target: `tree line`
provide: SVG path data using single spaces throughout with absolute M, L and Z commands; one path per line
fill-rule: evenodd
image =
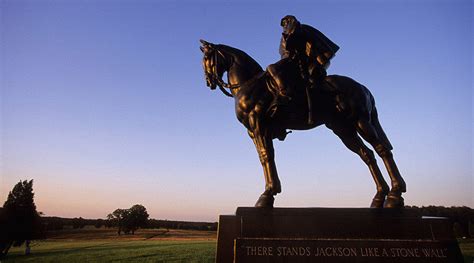
M 19 246 L 26 244 L 26 253 L 29 253 L 29 240 L 46 238 L 48 231 L 60 230 L 70 226 L 71 228 L 80 229 L 88 225 L 92 225 L 96 227 L 117 228 L 118 235 L 125 234 L 133 234 L 140 228 L 155 228 L 178 229 L 200 230 L 217 231 L 217 223 L 174 221 L 150 219 L 147 210 L 143 205 L 137 204 L 127 209 L 116 209 L 104 219 L 65 218 L 55 217 L 46 217 L 37 212 L 34 201 L 33 180 L 28 181 L 24 180 L 16 184 L 13 189 L 9 192 L 8 197 L 4 204 L 0 209 L 0 259 L 6 255 L 12 246 Z M 419 210 L 421 215 L 425 216 L 446 217 L 452 220 L 453 224 L 453 231 L 457 237 L 472 237 L 474 230 L 472 226 L 474 222 L 474 210 L 466 206 L 458 207 L 428 206 L 419 207 L 415 206 L 406 206 L 407 209 Z
M 104 219 L 85 219 L 81 217 L 77 218 L 70 218 L 52 217 L 44 216 L 40 218 L 46 231 L 50 231 L 61 230 L 69 228 L 76 229 L 81 229 L 87 226 L 93 226 L 97 228 L 118 228 L 117 221 Z M 201 222 L 183 221 L 167 220 L 155 219 L 149 218 L 146 224 L 139 228 L 150 229 L 155 229 L 159 228 L 170 229 L 197 230 L 213 231 L 217 231 L 217 222 Z
M 424 206 L 420 207 L 414 206 L 406 206 L 405 208 L 412 209 L 420 211 L 422 216 L 441 217 L 445 217 L 450 219 L 453 223 L 453 230 L 456 237 L 466 237 L 471 238 L 474 233 L 473 225 L 474 223 L 474 209 L 464 206 L 457 207 L 457 206 L 448 207 L 440 206 Z

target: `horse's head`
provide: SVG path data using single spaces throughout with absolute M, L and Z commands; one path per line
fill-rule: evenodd
M 227 70 L 224 63 L 224 56 L 222 52 L 218 49 L 218 45 L 213 44 L 203 40 L 200 40 L 201 44 L 200 48 L 203 53 L 203 64 L 205 75 L 206 81 L 206 85 L 213 90 L 222 82 L 222 77 L 225 71 Z

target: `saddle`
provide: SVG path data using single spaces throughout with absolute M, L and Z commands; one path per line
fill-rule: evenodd
M 272 95 L 273 98 L 271 103 L 267 110 L 267 114 L 270 118 L 274 117 L 279 107 L 284 105 L 279 98 L 281 96 L 279 90 L 278 85 L 275 80 L 272 76 L 268 71 L 265 71 L 265 81 L 267 89 L 269 90 Z
M 326 94 L 328 99 L 330 99 L 332 103 L 338 112 L 348 115 L 350 115 L 350 110 L 347 104 L 347 94 L 336 85 L 332 83 L 330 77 L 326 76 L 316 82 L 316 87 L 309 87 L 299 86 L 295 87 L 293 92 L 302 94 L 305 98 L 303 99 L 309 103 L 311 99 L 309 98 L 314 92 L 318 92 L 321 95 Z M 266 72 L 262 77 L 266 77 L 265 81 L 267 89 L 269 90 L 273 98 L 271 103 L 267 110 L 267 116 L 270 118 L 274 118 L 281 109 L 291 105 L 291 101 L 282 103 L 279 99 L 280 95 L 278 89 L 279 89 L 276 82 L 272 77 L 270 73 Z M 285 128 L 279 131 L 274 131 L 274 138 L 278 138 L 279 140 L 283 141 L 287 135 L 292 132 L 287 132 Z M 312 125 L 312 117 L 310 113 L 308 113 L 308 124 Z
M 288 106 L 288 102 L 283 103 L 279 98 L 281 97 L 276 81 L 268 71 L 265 71 L 264 78 L 265 76 L 265 85 L 268 90 L 272 95 L 272 101 L 270 105 L 267 110 L 266 114 L 270 119 L 274 118 L 277 113 L 280 109 L 282 107 Z M 293 131 L 288 131 L 284 128 L 279 128 L 272 131 L 273 135 L 272 137 L 277 139 L 281 141 L 284 141 L 287 135 Z

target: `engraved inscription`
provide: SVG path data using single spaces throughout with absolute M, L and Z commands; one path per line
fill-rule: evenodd
M 347 240 L 343 241 L 299 240 L 284 240 L 278 239 L 274 240 L 270 239 L 263 240 L 253 239 L 247 239 L 243 240 L 238 240 L 236 248 L 237 258 L 241 259 L 246 258 L 262 258 L 266 257 L 281 258 L 304 258 L 317 257 L 329 259 L 330 258 L 348 258 L 345 260 L 350 260 L 349 258 L 361 257 L 366 258 L 381 258 L 402 260 L 403 259 L 436 259 L 440 260 L 449 258 L 449 251 L 447 247 L 439 243 L 425 242 L 413 243 L 407 246 L 401 246 L 395 243 L 386 243 L 381 245 L 374 242 L 362 244 L 358 242 L 349 243 Z
M 368 247 L 357 248 L 351 247 L 321 247 L 283 246 L 242 246 L 247 256 L 306 256 L 329 257 L 390 257 L 395 258 L 399 257 L 404 258 L 418 258 L 422 257 L 431 258 L 446 258 L 447 250 L 446 248 L 442 249 L 426 248 L 404 248 L 400 247 L 387 249 L 388 248 Z
M 247 256 L 273 256 L 273 247 L 259 246 L 245 246 Z
M 424 248 L 423 250 L 422 248 L 423 254 L 425 257 L 434 258 L 446 258 L 447 250 L 446 248 L 442 249 Z
M 284 247 L 279 246 L 281 247 L 277 247 L 277 256 L 310 256 L 311 254 L 311 252 L 310 247 Z
M 344 256 L 345 257 L 349 257 L 353 256 L 354 257 L 358 256 L 357 250 L 356 248 L 342 247 L 316 247 L 314 250 L 314 255 L 316 256 L 331 257 L 340 257 Z

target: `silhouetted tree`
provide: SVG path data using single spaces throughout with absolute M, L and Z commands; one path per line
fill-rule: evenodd
M 105 223 L 106 221 L 105 225 L 108 229 L 109 228 L 117 226 L 117 223 L 115 218 L 113 214 L 111 213 L 109 214 L 108 214 Z
M 128 218 L 129 212 L 129 210 L 127 209 L 117 209 L 111 214 L 114 216 L 116 223 L 118 227 L 118 235 L 120 235 L 122 231 L 126 234 L 130 233 L 129 232 L 129 230 L 125 227 L 127 226 L 129 217 Z
M 132 206 L 129 210 L 130 211 L 129 215 L 128 226 L 133 235 L 138 228 L 142 228 L 146 226 L 149 216 L 145 207 L 142 205 L 137 204 L 137 205 Z
M 33 184 L 33 180 L 28 181 L 26 180 L 18 182 L 9 193 L 8 197 L 3 206 L 2 213 L 0 217 L 1 224 L 0 235 L 0 246 L 1 252 L 0 257 L 5 257 L 12 245 L 20 246 L 27 240 L 35 239 L 41 237 L 41 227 L 40 216 L 36 210 L 36 206 L 34 202 Z
M 118 235 L 120 235 L 122 231 L 126 234 L 133 233 L 139 228 L 145 226 L 148 220 L 149 216 L 147 212 L 145 207 L 137 204 L 133 206 L 129 209 L 117 209 L 111 214 L 107 215 L 107 220 L 109 225 L 118 226 Z

